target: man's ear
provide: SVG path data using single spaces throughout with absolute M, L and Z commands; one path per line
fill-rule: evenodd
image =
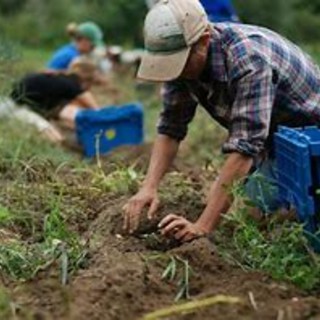
M 203 43 L 207 45 L 208 46 L 210 42 L 211 34 L 209 31 L 205 31 L 205 32 L 202 37 L 202 39 Z
M 201 45 L 201 47 L 208 47 L 210 42 L 210 39 L 211 35 L 209 31 L 205 31 L 204 33 L 199 40 L 199 42 Z

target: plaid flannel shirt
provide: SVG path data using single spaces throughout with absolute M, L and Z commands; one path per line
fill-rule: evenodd
M 263 151 L 272 149 L 272 135 L 279 125 L 286 125 L 291 127 L 320 124 L 320 70 L 307 54 L 286 39 L 268 29 L 252 26 L 237 24 L 220 23 L 213 26 L 211 44 L 206 68 L 199 80 L 194 81 L 178 80 L 166 83 L 164 87 L 164 108 L 160 116 L 157 133 L 167 135 L 179 141 L 186 136 L 189 122 L 193 119 L 198 104 L 202 105 L 208 112 L 210 116 L 227 129 L 229 133 L 228 138 L 222 148 L 225 153 L 237 152 L 254 157 L 260 155 Z

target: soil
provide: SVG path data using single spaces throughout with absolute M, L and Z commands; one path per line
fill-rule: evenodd
M 234 305 L 220 304 L 204 309 L 196 313 L 167 318 L 168 319 L 188 319 L 192 320 L 217 319 L 320 319 L 320 297 L 308 297 L 302 292 L 287 284 L 275 282 L 264 274 L 244 271 L 240 268 L 228 264 L 220 258 L 214 245 L 207 239 L 203 238 L 187 244 L 173 248 L 165 243 L 158 242 L 156 247 L 151 245 L 146 238 L 140 236 L 146 232 L 153 232 L 156 226 L 143 224 L 139 234 L 132 237 L 121 236 L 121 208 L 125 199 L 114 199 L 105 205 L 84 230 L 83 236 L 91 239 L 91 256 L 87 268 L 78 272 L 66 287 L 60 286 L 57 271 L 51 270 L 42 273 L 35 279 L 12 290 L 19 305 L 30 307 L 35 319 L 96 320 L 100 319 L 113 320 L 141 319 L 147 313 L 173 304 L 177 289 L 176 284 L 162 280 L 161 276 L 166 266 L 166 259 L 161 258 L 161 254 L 176 256 L 188 260 L 192 270 L 190 281 L 190 294 L 193 300 L 220 295 L 239 297 L 242 302 Z M 158 259 L 154 258 L 156 254 L 160 255 Z M 162 251 L 154 251 L 155 247 Z
M 194 313 L 166 318 L 171 319 L 197 320 L 210 319 L 277 319 L 282 320 L 305 319 L 320 319 L 320 295 L 309 296 L 289 284 L 276 282 L 266 275 L 258 272 L 249 272 L 239 267 L 227 264 L 220 256 L 212 242 L 205 238 L 180 246 L 175 243 L 166 241 L 157 235 L 156 222 L 143 221 L 139 230 L 134 236 L 129 237 L 123 234 L 121 226 L 122 222 L 122 213 L 121 209 L 127 198 L 108 198 L 107 194 L 101 199 L 90 199 L 82 205 L 85 217 L 81 216 L 70 220 L 71 227 L 81 235 L 83 239 L 90 239 L 89 260 L 85 268 L 72 275 L 67 286 L 61 286 L 59 278 L 59 267 L 55 266 L 38 274 L 36 279 L 18 284 L 0 278 L 0 282 L 8 288 L 13 299 L 17 305 L 31 311 L 32 320 L 131 320 L 142 319 L 147 313 L 173 305 L 178 290 L 176 281 L 170 282 L 161 278 L 171 256 L 187 260 L 191 266 L 190 291 L 191 299 L 195 300 L 222 295 L 238 297 L 242 302 L 235 304 L 217 304 Z M 139 148 L 124 149 L 120 161 L 143 169 L 149 157 L 150 145 Z M 160 217 L 173 211 L 182 213 L 190 211 L 190 199 L 185 194 L 174 203 L 162 208 Z M 190 171 L 178 163 L 179 167 L 189 176 L 194 188 L 205 185 L 205 179 L 195 170 Z M 67 169 L 61 173 L 71 185 L 86 185 L 86 181 L 76 177 Z M 15 237 L 7 231 L 0 234 L 0 244 L 8 238 Z M 70 135 L 68 148 L 75 145 L 74 135 Z M 192 206 L 199 206 L 203 204 L 200 199 Z M 19 319 L 28 319 L 21 313 L 20 318 L 18 314 Z

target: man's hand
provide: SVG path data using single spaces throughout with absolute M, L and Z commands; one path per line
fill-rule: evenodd
M 149 206 L 148 217 L 150 220 L 153 219 L 158 208 L 160 203 L 156 190 L 152 190 L 143 188 L 134 196 L 133 196 L 123 208 L 124 212 L 124 223 L 123 228 L 126 232 L 133 233 L 138 228 L 139 224 L 140 216 L 143 209 L 147 206 Z
M 203 236 L 207 234 L 208 232 L 198 224 L 189 222 L 188 220 L 180 216 L 175 215 L 171 214 L 166 217 L 160 222 L 159 227 L 163 236 L 168 237 L 173 237 L 177 240 L 183 242 L 187 242 Z
M 177 152 L 180 143 L 166 135 L 158 135 L 154 146 L 149 167 L 142 189 L 133 197 L 129 201 L 124 207 L 124 224 L 123 228 L 127 232 L 133 233 L 138 228 L 140 216 L 144 207 L 149 206 L 148 216 L 149 220 L 153 218 L 159 206 L 159 200 L 157 192 L 160 182 L 162 178 L 168 170 Z

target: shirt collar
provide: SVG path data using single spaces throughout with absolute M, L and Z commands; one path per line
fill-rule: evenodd
M 221 35 L 219 30 L 213 27 L 212 29 L 212 33 L 209 50 L 207 62 L 206 66 L 201 76 L 200 81 L 209 82 L 213 80 L 223 82 L 227 82 L 228 80 L 226 64 L 226 59 L 225 54 L 222 47 L 221 39 Z

